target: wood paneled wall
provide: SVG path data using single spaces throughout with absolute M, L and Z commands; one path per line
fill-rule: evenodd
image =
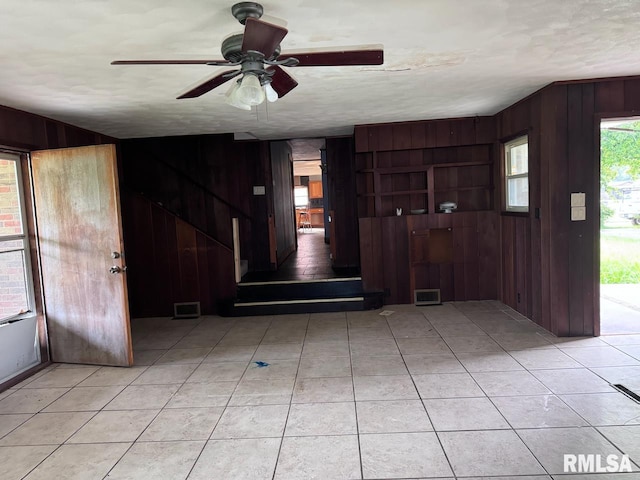
M 333 213 L 331 220 L 334 231 L 332 250 L 333 257 L 332 266 L 336 268 L 352 268 L 360 266 L 360 258 L 358 234 L 358 224 L 354 151 L 353 137 L 334 137 L 326 139 L 327 171 L 327 184 L 329 200 Z
M 131 315 L 135 317 L 173 316 L 173 303 L 200 301 L 202 314 L 215 314 L 218 309 L 217 301 L 234 296 L 235 290 L 233 251 L 141 195 L 123 191 L 123 203 L 128 207 L 122 211 L 125 236 L 127 272 Z
M 530 213 L 523 217 L 501 216 L 503 281 L 500 296 L 503 301 L 559 336 L 599 335 L 599 123 L 601 118 L 617 118 L 640 115 L 640 77 L 554 83 L 497 115 L 497 136 L 500 141 L 521 133 L 529 133 L 530 197 Z M 570 221 L 570 196 L 571 192 L 584 192 L 586 196 L 587 221 L 575 222 Z
M 397 169 L 398 175 L 387 175 L 392 185 L 386 187 L 382 180 L 377 180 L 382 192 L 400 190 L 411 194 L 385 195 L 380 198 L 362 197 L 359 225 L 361 268 L 365 289 L 386 291 L 385 303 L 412 303 L 414 288 L 440 288 L 443 300 L 498 299 L 500 230 L 499 218 L 492 205 L 498 192 L 493 189 L 497 173 L 492 146 L 495 141 L 495 121 L 493 117 L 476 117 L 383 125 L 356 126 L 355 133 L 356 165 L 368 172 L 369 155 L 377 155 L 377 167 L 388 173 Z M 434 213 L 437 203 L 452 198 L 457 200 L 460 208 L 467 211 L 445 214 Z M 451 259 L 428 263 L 419 257 L 444 248 L 451 253 Z M 427 175 L 425 169 L 434 164 L 455 166 Z M 409 209 L 426 208 L 431 214 L 407 215 Z M 487 189 L 476 191 L 469 189 L 480 178 Z M 367 185 L 366 173 L 361 185 L 366 191 L 374 186 L 375 180 Z M 403 216 L 394 216 L 397 206 L 403 207 Z M 434 245 L 435 237 L 440 244 L 445 238 L 449 245 Z M 434 186 L 433 176 L 437 177 L 439 191 Z M 424 173 L 413 173 L 416 168 L 422 168 Z
M 356 126 L 354 134 L 356 152 L 383 151 L 459 146 L 491 143 L 495 141 L 495 121 L 493 117 L 470 117 L 464 118 L 409 122 L 390 124 L 368 125 Z
M 117 143 L 116 139 L 57 121 L 33 114 L 6 107 L 0 106 L 0 145 L 24 151 L 104 144 Z
M 284 141 L 271 142 L 271 167 L 273 182 L 273 213 L 275 229 L 277 250 L 277 262 L 279 266 L 297 247 L 297 233 L 293 192 L 293 168 L 291 148 L 288 142 Z
M 125 187 L 134 192 L 142 193 L 222 244 L 231 248 L 232 242 L 231 217 L 238 217 L 240 222 L 241 259 L 247 259 L 251 270 L 270 270 L 269 243 L 263 240 L 268 237 L 268 221 L 271 210 L 273 192 L 268 142 L 235 142 L 232 135 L 200 135 L 122 140 L 123 180 Z M 253 195 L 253 186 L 265 185 L 266 195 Z
M 386 291 L 385 304 L 413 303 L 413 289 L 440 288 L 443 301 L 464 300 L 497 299 L 498 293 L 498 259 L 499 218 L 494 211 L 443 214 L 360 218 L 360 239 L 361 267 L 364 289 L 370 291 Z M 429 254 L 429 250 L 434 248 L 427 237 L 422 242 L 419 237 L 435 230 L 451 232 L 448 236 L 449 245 L 442 245 L 441 240 L 435 248 L 449 250 L 445 258 L 429 262 L 424 262 L 419 251 L 427 252 L 426 256 L 442 257 L 442 253 Z

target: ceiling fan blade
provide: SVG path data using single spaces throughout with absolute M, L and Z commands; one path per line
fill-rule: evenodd
M 272 76 L 271 85 L 276 92 L 278 93 L 278 97 L 281 98 L 296 87 L 299 83 L 283 69 L 277 65 L 272 67 L 275 71 L 274 75 Z
M 219 60 L 214 60 L 122 60 L 112 61 L 110 65 L 206 65 L 212 63 L 217 63 L 219 64 L 230 63 L 226 60 Z
M 250 50 L 261 52 L 266 58 L 270 58 L 282 40 L 288 34 L 288 29 L 253 18 L 247 18 L 246 20 L 242 47 L 242 51 L 246 52 Z
M 383 64 L 383 50 L 379 48 L 373 49 L 363 49 L 359 49 L 327 51 L 289 52 L 282 52 L 278 58 L 281 59 L 292 57 L 297 58 L 299 62 L 298 66 L 336 66 L 379 65 Z
M 221 73 L 209 79 L 176 98 L 178 99 L 193 98 L 198 97 L 206 93 L 223 84 L 238 75 L 230 75 L 238 73 L 239 75 L 239 70 L 230 70 Z

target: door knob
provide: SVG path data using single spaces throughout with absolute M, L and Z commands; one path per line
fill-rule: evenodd
M 127 267 L 126 266 L 121 268 L 122 267 L 117 266 L 113 266 L 109 268 L 109 273 L 114 274 L 118 274 L 126 271 L 127 269 Z

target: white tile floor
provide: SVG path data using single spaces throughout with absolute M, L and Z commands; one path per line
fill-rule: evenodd
M 464 478 L 547 479 L 586 477 L 563 475 L 563 453 L 628 454 L 634 463 L 640 463 L 640 405 L 612 388 L 610 381 L 640 392 L 640 335 L 558 340 L 497 302 L 465 302 L 434 307 L 386 306 L 395 313 L 382 317 L 379 311 L 225 319 L 211 316 L 195 320 L 146 319 L 133 321 L 136 366 L 130 369 L 56 364 L 10 390 L 0 393 L 0 480 L 66 479 L 193 480 Z M 639 480 L 640 473 L 617 475 L 589 475 L 588 479 Z

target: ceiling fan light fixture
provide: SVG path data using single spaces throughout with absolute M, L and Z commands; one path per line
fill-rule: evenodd
M 238 91 L 240 87 L 240 81 L 234 81 L 233 84 L 226 93 L 226 103 L 232 106 L 240 109 L 249 111 L 251 110 L 251 106 L 241 102 L 238 96 Z
M 275 91 L 271 85 L 271 83 L 266 83 L 264 87 L 266 98 L 268 101 L 272 103 L 278 100 L 279 97 L 277 92 Z
M 245 73 L 235 94 L 239 102 L 249 106 L 253 106 L 261 104 L 265 99 L 265 92 L 258 77 L 252 73 Z

